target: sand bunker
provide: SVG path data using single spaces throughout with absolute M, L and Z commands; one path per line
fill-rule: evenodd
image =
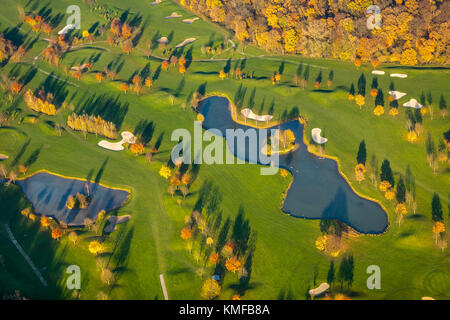
M 417 102 L 418 101 L 414 99 L 410 99 L 409 101 L 403 104 L 404 107 L 408 107 L 416 109 L 421 109 L 423 106 Z
M 309 290 L 309 294 L 313 297 L 318 296 L 326 292 L 330 287 L 331 286 L 327 283 L 321 283 L 318 287 L 313 289 Z
M 180 48 L 195 41 L 197 39 L 195 38 L 188 38 L 186 39 L 181 43 L 177 45 L 176 44 L 176 48 Z
M 71 70 L 76 71 L 84 71 L 89 65 L 89 63 L 85 63 L 79 66 L 77 66 L 71 67 Z
M 372 74 L 380 75 L 384 75 L 385 73 L 385 71 L 375 70 L 374 71 L 373 69 Z
M 165 17 L 165 19 L 169 19 L 182 17 L 182 15 L 181 15 L 176 12 L 172 12 L 170 16 Z
M 74 29 L 75 26 L 71 24 L 69 24 L 67 25 L 57 33 L 60 35 L 65 34 L 67 34 L 68 31 Z
M 394 73 L 389 75 L 391 76 L 390 77 L 405 78 L 407 78 L 407 75 L 406 74 Z
M 407 94 L 402 92 L 396 91 L 389 91 L 389 94 L 394 97 L 395 100 L 398 100 Z
M 420 299 L 422 300 L 435 300 L 433 297 L 425 296 Z
M 312 134 L 312 138 L 315 143 L 319 144 L 323 144 L 327 142 L 328 140 L 329 139 L 320 136 L 322 130 L 319 128 L 315 128 L 311 130 Z
M 196 17 L 191 19 L 187 19 L 181 20 L 184 22 L 188 24 L 191 24 L 200 18 Z
M 121 216 L 110 216 L 108 219 L 109 224 L 104 228 L 104 231 L 108 233 L 110 233 L 114 231 L 116 227 L 117 224 L 120 224 L 128 221 L 132 218 L 131 217 L 130 215 L 125 215 Z
M 121 141 L 117 142 L 110 142 L 106 140 L 103 140 L 98 143 L 98 146 L 102 147 L 109 150 L 115 151 L 119 151 L 124 150 L 123 144 L 126 143 L 132 144 L 136 142 L 136 138 L 131 132 L 125 131 L 121 133 L 122 139 Z
M 1 154 L 0 155 L 0 161 L 3 160 L 5 160 L 9 158 L 7 155 Z
M 269 121 L 274 117 L 271 115 L 258 115 L 252 112 L 253 111 L 248 108 L 244 108 L 246 109 L 241 110 L 241 112 L 245 118 L 251 119 L 259 121 Z
M 160 44 L 167 44 L 168 42 L 168 38 L 166 37 L 162 37 L 156 41 Z
M 162 2 L 162 0 L 156 0 L 150 4 L 155 5 L 156 5 Z

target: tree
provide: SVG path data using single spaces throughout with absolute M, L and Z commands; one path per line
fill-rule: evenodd
M 330 87 L 332 86 L 334 77 L 334 71 L 332 70 L 330 70 L 328 77 L 327 86 Z
M 364 140 L 363 139 L 360 143 L 359 148 L 357 154 L 357 163 L 365 165 L 367 156 L 366 153 L 366 145 Z
M 405 203 L 406 201 L 406 187 L 402 177 L 401 175 L 400 177 L 397 184 L 396 199 L 398 203 Z
M 363 97 L 365 96 L 366 88 L 366 79 L 364 74 L 361 74 L 358 80 L 357 89 L 358 87 L 358 94 L 363 96 Z
M 432 205 L 432 217 L 433 221 L 437 222 L 438 221 L 443 221 L 443 213 L 442 206 L 441 204 L 439 195 L 436 193 L 433 194 L 432 202 L 431 207 Z
M 183 240 L 187 240 L 192 238 L 192 233 L 190 229 L 188 228 L 183 228 L 181 231 L 180 236 Z
M 216 265 L 219 261 L 219 254 L 217 253 L 212 253 L 209 257 L 209 262 L 214 265 Z
M 52 238 L 58 240 L 60 237 L 61 239 L 62 233 L 61 229 L 57 228 L 56 228 L 54 229 L 53 229 L 51 234 Z
M 380 177 L 381 181 L 385 181 L 389 182 L 392 187 L 394 186 L 394 179 L 391 167 L 390 166 L 390 162 L 386 159 L 384 159 L 381 166 L 381 172 Z
M 365 103 L 365 99 L 363 95 L 359 94 L 355 97 L 355 101 L 356 103 L 360 108 L 360 110 Z
M 376 96 L 378 92 L 378 81 L 377 77 L 375 77 L 372 79 L 371 88 L 372 89 L 370 93 L 372 96 Z
M 440 99 L 439 106 L 441 113 L 442 117 L 446 117 L 445 116 L 447 113 L 447 104 L 443 94 L 441 94 Z
M 380 106 L 384 107 L 384 99 L 383 92 L 380 88 L 377 92 L 377 94 L 375 100 L 375 106 Z
M 41 224 L 42 227 L 47 228 L 50 224 L 50 219 L 48 217 L 44 216 L 42 216 L 40 220 Z
M 90 252 L 95 255 L 97 255 L 104 252 L 105 251 L 105 247 L 98 241 L 94 240 L 89 243 L 89 248 L 88 246 L 89 252 Z
M 100 277 L 102 282 L 108 285 L 110 285 L 112 284 L 114 280 L 114 276 L 113 272 L 109 269 L 108 268 L 104 268 L 101 273 L 101 275 Z
M 183 198 L 187 198 L 185 197 L 189 194 L 189 190 L 187 186 L 186 185 L 182 185 L 181 187 L 180 185 L 180 190 L 183 196 Z
M 227 259 L 225 263 L 225 266 L 228 271 L 235 273 L 241 269 L 241 265 L 242 265 L 241 261 L 236 257 L 235 256 Z
M 332 261 L 331 260 L 327 276 L 327 283 L 331 284 L 329 285 L 331 286 L 335 279 L 335 271 L 334 262 Z
M 353 83 L 352 83 L 349 90 L 349 100 L 353 100 L 355 96 L 355 87 Z
M 345 257 L 341 260 L 340 267 L 339 265 L 338 277 L 337 277 L 341 285 L 341 289 L 343 288 L 343 284 L 346 278 L 346 276 L 348 268 L 347 258 Z
M 212 279 L 207 279 L 204 283 L 201 290 L 201 296 L 209 300 L 213 299 L 216 297 L 220 295 L 221 289 L 220 285 L 219 284 L 216 280 Z
M 322 71 L 319 71 L 319 73 L 315 81 L 314 87 L 319 88 L 322 81 Z
M 76 232 L 74 231 L 73 231 L 69 233 L 68 238 L 71 243 L 75 246 L 78 242 L 78 236 Z
M 362 164 L 357 164 L 355 167 L 355 177 L 358 182 L 365 180 L 365 174 L 366 170 L 364 165 Z
M 163 178 L 168 179 L 172 174 L 171 169 L 167 166 L 163 165 L 160 170 L 159 173 Z

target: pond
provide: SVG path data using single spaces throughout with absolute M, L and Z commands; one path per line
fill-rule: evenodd
M 27 199 L 32 203 L 35 213 L 51 217 L 70 226 L 84 226 L 84 218 L 96 219 L 98 214 L 101 210 L 110 211 L 121 207 L 127 200 L 130 194 L 126 191 L 122 190 L 109 188 L 96 183 L 78 179 L 64 178 L 57 175 L 46 172 L 39 172 L 29 177 L 15 182 L 23 191 Z M 87 208 L 83 209 L 75 208 L 70 210 L 66 206 L 66 202 L 69 195 L 74 196 L 78 193 L 85 194 L 88 188 L 91 200 Z M 86 189 L 86 182 L 88 187 Z
M 287 193 L 282 207 L 283 211 L 295 217 L 313 219 L 337 219 L 347 224 L 359 232 L 367 234 L 379 234 L 384 232 L 388 225 L 388 217 L 381 205 L 374 201 L 361 197 L 354 192 L 346 180 L 339 172 L 337 162 L 331 159 L 319 157 L 308 152 L 303 140 L 303 126 L 299 121 L 294 120 L 275 127 L 283 130 L 291 129 L 295 136 L 295 142 L 300 145 L 297 149 L 289 153 L 280 155 L 279 166 L 289 171 L 293 176 L 293 181 Z M 250 126 L 238 124 L 231 118 L 228 98 L 213 96 L 205 99 L 200 102 L 198 109 L 205 119 L 202 124 L 205 129 L 218 129 L 224 138 L 226 129 L 239 129 L 248 130 Z M 248 150 L 243 150 L 241 145 L 239 149 L 236 143 L 227 140 L 228 147 L 235 145 L 232 151 L 235 156 L 248 161 Z M 243 148 L 248 148 L 247 142 Z M 260 153 L 258 159 L 262 158 Z

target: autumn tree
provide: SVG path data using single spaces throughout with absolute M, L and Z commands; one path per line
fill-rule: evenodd
M 334 77 L 334 71 L 332 70 L 330 70 L 328 77 L 327 86 L 330 87 L 332 86 Z
M 95 240 L 90 242 L 88 247 L 89 251 L 90 252 L 94 255 L 97 255 L 102 253 L 105 251 L 105 247 L 99 241 Z
M 53 239 L 59 240 L 61 238 L 62 234 L 62 233 L 61 229 L 57 228 L 55 228 L 54 230 L 53 228 L 51 235 Z
M 201 296 L 209 300 L 213 299 L 220 295 L 221 289 L 220 285 L 219 284 L 216 280 L 212 279 L 207 279 L 204 283 L 201 290 Z

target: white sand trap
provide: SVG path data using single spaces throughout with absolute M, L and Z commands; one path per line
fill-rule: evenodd
M 181 43 L 177 45 L 176 44 L 176 48 L 180 48 L 195 41 L 197 39 L 195 38 L 188 38 L 186 39 Z
M 390 77 L 405 78 L 407 78 L 407 75 L 406 74 L 394 73 L 389 75 L 391 76 Z
M 71 70 L 76 71 L 83 71 L 88 65 L 88 63 L 85 63 L 79 66 L 77 66 L 71 67 Z
M 321 283 L 318 287 L 313 289 L 309 290 L 309 293 L 312 297 L 321 295 L 322 294 L 326 292 L 330 287 L 331 286 L 327 283 Z
M 124 150 L 123 144 L 126 143 L 132 144 L 136 142 L 136 138 L 131 132 L 125 131 L 121 133 L 122 139 L 121 141 L 117 142 L 110 142 L 106 140 L 103 140 L 98 143 L 98 147 L 99 146 L 112 151 L 119 151 Z
M 71 24 L 69 24 L 67 25 L 57 33 L 60 35 L 65 34 L 67 34 L 68 31 L 74 29 L 75 26 Z
M 374 71 L 373 69 L 372 74 L 380 75 L 384 75 L 385 73 L 385 71 L 375 70 Z
M 389 94 L 394 97 L 395 100 L 398 100 L 407 94 L 402 92 L 396 91 L 389 91 Z
M 165 17 L 165 19 L 169 19 L 182 17 L 182 15 L 181 15 L 176 12 L 172 12 L 170 16 Z
M 121 216 L 110 216 L 108 219 L 109 224 L 104 228 L 104 231 L 108 233 L 109 233 L 113 232 L 116 228 L 116 225 L 119 224 L 129 221 L 131 218 L 131 216 L 129 215 L 125 215 Z
M 155 5 L 156 5 L 162 2 L 162 0 L 156 0 L 150 4 Z
M 420 299 L 422 300 L 436 300 L 432 297 L 425 296 Z
M 0 160 L 5 160 L 9 158 L 7 155 L 1 154 L 0 155 Z
M 191 19 L 187 19 L 181 20 L 184 22 L 188 24 L 191 24 L 200 18 L 196 17 Z
M 312 138 L 315 143 L 319 144 L 323 144 L 327 142 L 329 140 L 326 138 L 320 136 L 322 130 L 319 128 L 315 128 L 311 130 L 312 134 Z
M 259 121 L 269 121 L 271 120 L 273 116 L 271 115 L 258 115 L 252 112 L 253 111 L 248 108 L 244 108 L 246 109 L 241 110 L 241 112 L 245 118 L 251 119 Z
M 160 44 L 167 44 L 168 42 L 168 38 L 166 37 L 162 37 L 156 41 Z
M 416 109 L 421 109 L 423 106 L 417 102 L 418 101 L 414 99 L 410 99 L 409 101 L 403 104 L 404 107 L 408 107 Z

